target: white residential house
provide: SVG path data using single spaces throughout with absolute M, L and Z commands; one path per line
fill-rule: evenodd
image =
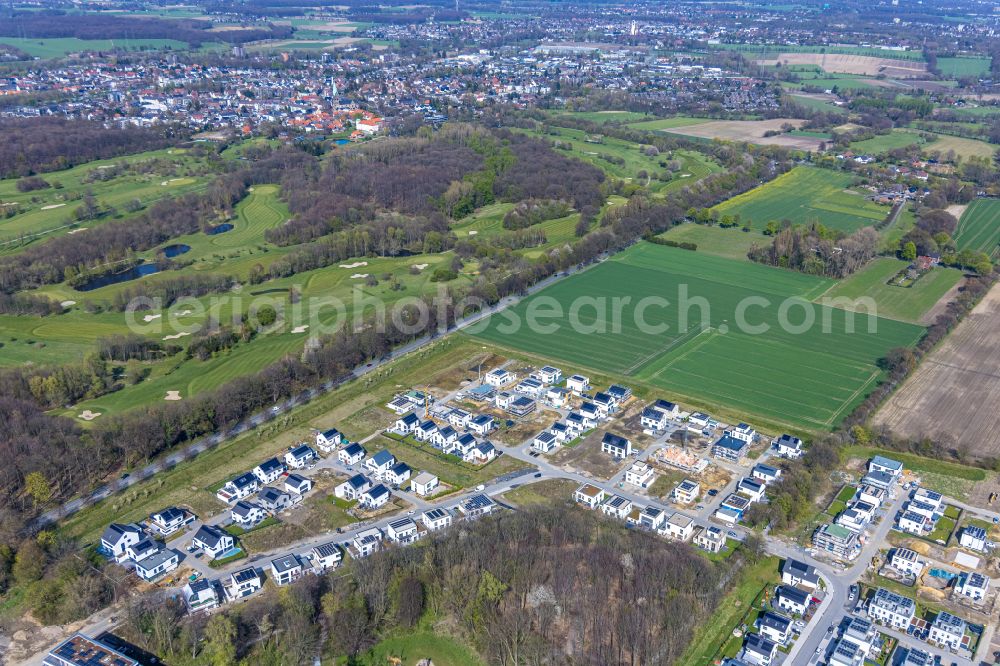
M 489 415 L 478 415 L 469 422 L 468 427 L 469 430 L 480 436 L 484 436 L 490 432 L 491 432 L 495 425 L 495 421 L 493 417 Z
M 597 417 L 601 419 L 605 419 L 617 409 L 617 401 L 607 393 L 599 392 L 594 395 L 593 403 L 597 410 Z
M 271 560 L 270 566 L 272 579 L 277 586 L 284 586 L 290 584 L 302 576 L 304 572 L 303 564 L 295 554 L 289 554 L 284 556 Z
M 915 490 L 912 496 L 913 501 L 922 503 L 932 508 L 933 513 L 944 514 L 944 499 L 942 494 L 926 488 L 920 487 Z
M 259 504 L 273 515 L 278 513 L 292 506 L 293 502 L 291 496 L 287 493 L 274 487 L 269 486 L 261 490 L 257 497 Z
M 179 563 L 179 553 L 170 549 L 157 550 L 157 552 L 135 563 L 135 572 L 142 578 L 147 581 L 152 581 L 177 568 Z
M 952 650 L 958 650 L 961 645 L 966 633 L 967 625 L 965 621 L 958 617 L 947 612 L 943 611 L 938 613 L 930 629 L 928 640 L 941 646 L 946 646 Z
M 924 562 L 920 560 L 916 552 L 912 550 L 904 548 L 894 548 L 890 555 L 889 562 L 890 566 L 897 571 L 904 574 L 915 578 L 919 576 L 924 567 Z
M 483 378 L 483 383 L 498 388 L 516 381 L 518 375 L 503 368 L 497 368 L 488 372 Z
M 919 500 L 913 499 L 907 503 L 906 510 L 909 512 L 922 516 L 932 523 L 939 517 L 935 506 L 931 505 Z
M 858 491 L 857 498 L 860 500 L 879 508 L 889 497 L 885 489 L 874 486 L 868 485 L 862 485 Z
M 127 549 L 144 538 L 144 532 L 138 525 L 130 524 L 111 523 L 101 535 L 101 548 L 117 561 L 122 561 L 127 558 Z
M 977 526 L 967 525 L 962 528 L 959 538 L 959 544 L 963 547 L 980 552 L 985 551 L 988 543 L 986 530 Z
M 343 465 L 352 466 L 361 462 L 367 454 L 366 450 L 359 444 L 353 443 L 338 451 L 338 459 Z
M 587 401 L 582 403 L 577 411 L 583 419 L 585 427 L 589 428 L 594 426 L 598 421 L 606 416 L 606 413 L 602 415 L 601 411 L 594 402 Z
M 742 441 L 748 444 L 753 444 L 757 437 L 757 433 L 752 427 L 745 423 L 741 423 L 724 431 L 724 435 L 731 437 L 734 439 Z
M 640 423 L 643 429 L 655 432 L 659 432 L 665 429 L 669 423 L 669 419 L 666 413 L 653 407 L 647 407 L 641 412 L 640 419 Z
M 224 502 L 231 503 L 247 497 L 257 491 L 260 486 L 259 481 L 255 475 L 251 472 L 247 472 L 228 481 L 217 493 L 217 497 Z
M 212 525 L 202 525 L 192 539 L 192 545 L 203 550 L 208 559 L 215 559 L 233 548 L 235 543 L 233 537 L 221 529 Z
M 764 497 L 766 487 L 764 483 L 748 477 L 741 479 L 737 486 L 737 492 L 747 497 L 752 502 L 760 502 Z
M 868 467 L 869 472 L 881 472 L 889 475 L 893 477 L 898 478 L 902 473 L 903 466 L 901 462 L 878 455 L 876 455 L 870 461 Z
M 564 407 L 567 402 L 569 392 L 564 388 L 552 386 L 547 389 L 544 394 L 543 399 L 550 406 L 558 409 Z
M 380 549 L 383 536 L 381 529 L 374 527 L 358 533 L 353 540 L 352 544 L 358 556 L 362 558 L 372 555 Z
M 435 508 L 424 512 L 421 516 L 421 520 L 426 528 L 430 531 L 435 531 L 446 528 L 452 524 L 452 515 L 444 509 L 440 508 Z
M 419 441 L 426 441 L 430 442 L 435 434 L 439 430 L 437 425 L 434 421 L 427 419 L 422 421 L 414 428 L 413 433 L 414 437 Z
M 520 382 L 515 388 L 515 391 L 532 397 L 537 399 L 545 390 L 545 385 L 539 380 L 532 377 L 528 377 Z
M 254 567 L 249 567 L 232 573 L 224 586 L 224 589 L 227 600 L 232 601 L 239 599 L 248 597 L 263 588 L 263 580 L 261 576 Z
M 474 519 L 490 513 L 497 508 L 497 504 L 485 494 L 476 494 L 464 500 L 458 507 L 466 519 Z
M 385 472 L 383 480 L 392 486 L 397 488 L 403 485 L 406 481 L 410 479 L 412 472 L 411 468 L 406 463 L 398 462 Z
M 578 503 L 586 506 L 591 509 L 595 509 L 603 503 L 607 496 L 606 490 L 590 484 L 585 484 L 577 488 L 574 494 L 574 500 Z
M 362 494 L 366 492 L 372 487 L 372 483 L 367 477 L 362 474 L 356 474 L 334 488 L 334 492 L 335 496 L 348 501 L 359 500 Z
M 617 495 L 611 495 L 600 507 L 601 511 L 606 515 L 614 517 L 623 520 L 627 517 L 632 510 L 633 506 L 632 502 L 628 499 Z
M 467 454 L 462 458 L 466 462 L 478 465 L 483 465 L 490 462 L 497 457 L 498 453 L 494 445 L 487 440 L 480 442 Z
M 711 421 L 711 418 L 708 414 L 700 412 L 694 412 L 688 416 L 687 420 L 689 425 L 694 427 L 699 430 L 706 429 Z
M 316 433 L 316 446 L 325 453 L 330 453 L 344 442 L 344 436 L 335 428 L 332 428 Z
M 607 432 L 603 435 L 601 450 L 615 458 L 620 459 L 626 459 L 632 452 L 632 446 L 629 439 Z
M 781 469 L 761 463 L 756 463 L 751 472 L 751 477 L 765 484 L 775 483 L 781 477 Z
M 432 433 L 429 439 L 432 444 L 444 450 L 450 449 L 458 439 L 459 434 L 451 425 L 445 425 Z
M 359 503 L 369 510 L 374 510 L 386 505 L 391 497 L 391 493 L 387 487 L 382 484 L 379 484 L 369 489 L 362 494 L 359 499 Z
M 447 418 L 449 424 L 456 429 L 462 429 L 466 428 L 473 417 L 471 413 L 463 409 L 455 408 L 448 413 Z
M 916 606 L 913 600 L 886 589 L 880 587 L 869 601 L 867 610 L 869 618 L 881 624 L 904 632 L 909 626 L 915 615 Z
M 414 521 L 407 517 L 403 517 L 391 521 L 386 527 L 386 536 L 391 541 L 402 545 L 415 542 L 419 537 L 417 525 Z
M 391 430 L 399 434 L 404 435 L 412 433 L 420 423 L 419 417 L 411 411 L 406 413 L 396 420 Z
M 547 365 L 539 369 L 535 374 L 539 380 L 547 384 L 558 384 L 562 379 L 563 374 L 560 369 Z
M 792 626 L 792 622 L 789 618 L 772 611 L 766 611 L 758 616 L 757 627 L 761 635 L 781 645 L 787 643 Z
M 311 479 L 293 473 L 285 477 L 284 490 L 292 495 L 293 502 L 297 502 L 301 501 L 303 495 L 312 489 L 313 483 Z
M 365 461 L 364 466 L 367 472 L 373 477 L 381 480 L 392 466 L 397 462 L 394 456 L 390 451 L 384 449 L 375 453 Z
M 554 434 L 548 430 L 545 430 L 536 435 L 532 442 L 532 448 L 541 453 L 548 453 L 554 449 L 555 449 L 558 443 Z
M 317 458 L 316 453 L 312 448 L 304 444 L 291 448 L 284 456 L 286 465 L 291 468 L 296 469 L 300 469 L 305 467 Z
M 252 472 L 262 486 L 273 482 L 280 478 L 282 474 L 286 471 L 285 465 L 276 458 L 271 458 L 261 463 L 254 468 Z
M 145 538 L 137 543 L 130 545 L 126 551 L 129 559 L 135 562 L 139 562 L 160 551 L 160 544 L 150 538 Z
M 653 531 L 661 530 L 668 517 L 668 513 L 654 506 L 647 506 L 642 509 L 639 518 L 639 525 L 644 528 Z
M 472 451 L 476 447 L 478 443 L 474 436 L 469 433 L 464 433 L 457 438 L 453 445 L 449 448 L 445 449 L 445 453 L 457 456 L 464 460 Z
M 973 572 L 966 574 L 962 574 L 955 586 L 955 593 L 972 601 L 980 602 L 984 600 L 989 592 L 990 582 L 990 578 L 977 572 Z
M 555 436 L 557 443 L 562 444 L 571 440 L 571 434 L 567 424 L 560 422 L 555 422 L 548 430 Z
M 781 568 L 782 582 L 787 585 L 802 587 L 811 590 L 815 590 L 819 582 L 819 577 L 814 567 L 794 559 L 788 558 L 782 562 Z
M 769 666 L 774 661 L 779 645 L 759 633 L 748 633 L 744 640 L 743 648 L 740 654 L 740 659 L 749 666 Z
M 665 523 L 662 530 L 665 535 L 678 540 L 687 541 L 692 537 L 694 529 L 694 520 L 679 512 L 672 515 Z
M 653 467 L 646 463 L 641 461 L 637 461 L 626 471 L 624 479 L 625 483 L 642 488 L 645 488 L 652 484 L 655 475 L 655 471 Z
M 698 499 L 700 495 L 700 483 L 689 479 L 684 479 L 673 489 L 673 497 L 675 501 L 681 504 L 694 504 Z
M 900 516 L 898 522 L 898 528 L 902 531 L 917 535 L 922 535 L 931 529 L 931 522 L 926 516 L 909 511 L 904 511 Z
M 576 394 L 579 394 L 588 391 L 590 388 L 590 382 L 589 378 L 578 374 L 574 374 L 566 379 L 566 388 Z
M 431 495 L 440 484 L 439 478 L 429 472 L 423 471 L 411 480 L 411 488 L 416 495 L 423 496 Z
M 786 434 L 784 434 L 775 440 L 773 444 L 778 454 L 782 457 L 792 459 L 797 459 L 803 454 L 802 439 Z
M 720 552 L 725 543 L 725 536 L 722 530 L 715 526 L 710 526 L 703 528 L 699 528 L 694 532 L 693 539 L 694 545 L 708 552 L 715 553 Z
M 150 515 L 148 523 L 149 527 L 155 532 L 164 536 L 171 534 L 180 529 L 185 525 L 195 520 L 194 514 L 176 507 L 170 507 Z
M 321 571 L 325 571 L 336 568 L 343 562 L 343 553 L 340 547 L 334 542 L 329 542 L 314 547 L 311 552 L 313 556 L 313 563 L 314 569 Z
M 231 519 L 233 523 L 244 529 L 248 529 L 256 525 L 265 519 L 267 515 L 263 508 L 252 502 L 241 500 L 236 503 L 231 509 Z
M 398 415 L 402 415 L 411 410 L 414 405 L 405 395 L 397 395 L 386 405 L 388 408 Z
M 808 606 L 810 595 L 806 592 L 795 587 L 784 585 L 779 585 L 775 591 L 775 598 L 777 603 L 777 607 L 785 611 L 794 615 L 804 615 Z
M 214 608 L 218 606 L 220 602 L 219 597 L 214 584 L 205 578 L 189 582 L 182 588 L 182 596 L 187 607 L 189 613 L 193 613 Z

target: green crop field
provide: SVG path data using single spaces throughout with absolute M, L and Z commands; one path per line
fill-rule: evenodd
M 993 159 L 997 152 L 997 147 L 984 141 L 937 133 L 933 133 L 934 140 L 926 144 L 923 149 L 924 153 L 946 157 L 950 151 L 958 158 L 965 160 L 972 158 Z
M 720 227 L 687 223 L 673 227 L 659 236 L 663 238 L 679 242 L 688 242 L 697 244 L 698 251 L 732 259 L 747 260 L 747 253 L 753 244 L 766 245 L 770 244 L 770 238 L 764 235 L 758 230 L 744 232 L 740 227 L 724 229 Z
M 829 302 L 824 299 L 872 299 L 877 315 L 918 324 L 933 306 L 963 277 L 960 270 L 941 267 L 935 268 L 920 278 L 910 287 L 893 286 L 887 282 L 901 270 L 906 268 L 909 263 L 889 257 L 882 257 L 872 261 L 864 268 L 838 283 L 823 295 L 821 302 Z M 837 306 L 864 311 L 867 303 L 861 302 L 854 304 Z
M 922 143 L 922 139 L 917 133 L 901 130 L 893 130 L 892 132 L 869 139 L 861 141 L 857 141 L 850 144 L 850 149 L 856 153 L 862 153 L 881 154 L 898 148 L 902 148 L 910 145 Z
M 22 50 L 35 57 L 44 59 L 59 58 L 71 53 L 83 51 L 103 51 L 126 50 L 130 51 L 167 49 L 174 50 L 187 50 L 190 46 L 185 42 L 169 39 L 97 39 L 93 40 L 73 38 L 31 38 L 1 37 L 0 42 L 10 45 Z
M 771 45 L 739 44 L 713 44 L 710 48 L 740 51 L 746 53 L 748 58 L 773 58 L 782 53 L 822 53 L 856 55 L 891 59 L 923 61 L 924 57 L 922 51 L 901 51 L 882 49 L 873 47 L 849 46 Z
M 782 270 L 643 242 L 588 271 L 546 289 L 506 313 L 495 316 L 474 335 L 493 343 L 601 372 L 615 374 L 689 398 L 710 409 L 722 406 L 774 423 L 813 430 L 831 428 L 873 388 L 880 374 L 876 363 L 890 348 L 915 344 L 923 328 L 894 320 L 863 317 L 840 309 L 807 303 L 827 290 L 833 281 Z M 537 327 L 524 325 L 528 311 L 540 316 Z M 747 312 L 746 323 L 768 326 L 765 332 L 742 325 L 740 317 Z M 810 317 L 815 325 L 795 329 Z M 668 299 L 668 306 L 646 297 Z
M 790 220 L 794 224 L 807 224 L 815 220 L 827 227 L 849 232 L 871 225 L 885 218 L 889 209 L 868 200 L 861 194 L 846 189 L 854 179 L 851 174 L 811 167 L 799 166 L 771 181 L 746 193 L 737 196 L 715 207 L 719 214 L 739 214 L 743 222 L 752 220 L 754 228 L 760 230 L 770 221 Z
M 978 77 L 988 75 L 990 71 L 991 59 L 987 57 L 939 57 L 937 60 L 937 65 L 943 75 L 950 78 L 971 77 Z
M 630 123 L 629 126 L 635 129 L 657 131 L 681 127 L 685 127 L 709 122 L 711 119 L 686 116 L 677 116 L 673 117 Z
M 997 253 L 1000 242 L 1000 199 L 977 199 L 970 204 L 961 217 L 955 235 L 955 242 L 960 250 L 966 249 L 984 252 L 991 256 Z
M 647 114 L 638 112 L 622 111 L 567 111 L 555 113 L 556 117 L 562 116 L 575 118 L 590 121 L 599 124 L 603 124 L 608 122 L 625 123 L 633 123 L 651 117 Z

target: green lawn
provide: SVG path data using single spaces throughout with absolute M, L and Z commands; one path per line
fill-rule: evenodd
M 712 119 L 687 116 L 676 116 L 672 117 L 638 122 L 629 123 L 629 126 L 634 129 L 657 131 L 706 123 Z
M 612 111 L 561 111 L 555 113 L 556 117 L 563 116 L 585 120 L 599 124 L 603 124 L 608 122 L 625 123 L 634 123 L 650 117 L 648 114 L 638 112 L 622 111 Z
M 719 214 L 739 214 L 743 222 L 751 220 L 755 229 L 760 230 L 770 221 L 790 220 L 794 224 L 806 224 L 817 221 L 827 227 L 849 232 L 882 221 L 889 212 L 889 208 L 870 201 L 861 193 L 847 189 L 854 179 L 852 174 L 813 167 L 799 166 L 771 181 L 727 201 L 715 207 Z
M 739 227 L 724 229 L 720 227 L 689 223 L 676 226 L 664 233 L 659 237 L 679 242 L 696 243 L 697 251 L 732 259 L 747 261 L 747 252 L 754 243 L 762 246 L 770 244 L 770 238 L 763 235 L 758 229 L 746 233 Z
M 849 484 L 844 486 L 838 494 L 835 500 L 845 503 L 851 500 L 857 491 L 857 487 Z
M 910 145 L 922 143 L 922 138 L 917 134 L 913 132 L 902 130 L 892 130 L 890 133 L 877 136 L 873 138 L 850 143 L 850 149 L 856 153 L 882 154 L 894 149 L 905 147 Z
M 891 285 L 887 282 L 900 271 L 907 267 L 909 263 L 890 257 L 881 257 L 872 261 L 861 270 L 841 281 L 822 296 L 818 301 L 861 312 L 873 307 L 878 316 L 919 324 L 923 316 L 963 277 L 961 271 L 951 268 L 937 267 L 922 276 L 909 287 Z M 835 299 L 849 299 L 838 304 Z
M 729 586 L 729 590 L 719 602 L 715 612 L 708 620 L 697 628 L 693 639 L 685 652 L 677 662 L 677 666 L 706 666 L 721 651 L 726 652 L 726 646 L 734 640 L 733 631 L 748 615 L 754 612 L 751 606 L 765 587 L 780 582 L 779 558 L 768 557 L 742 571 L 736 584 Z
M 401 666 L 415 666 L 422 659 L 431 659 L 436 666 L 483 666 L 485 662 L 470 648 L 453 638 L 422 630 L 410 634 L 388 638 L 383 640 L 353 662 L 359 666 L 386 666 L 392 657 L 401 659 Z
M 823 53 L 856 55 L 905 60 L 925 60 L 920 50 L 898 51 L 873 47 L 849 46 L 803 45 L 778 45 L 770 44 L 766 45 L 750 44 L 723 43 L 710 45 L 710 48 L 740 51 L 746 53 L 748 58 L 773 58 L 782 53 Z
M 14 46 L 36 57 L 44 59 L 58 58 L 68 54 L 83 51 L 103 51 L 126 50 L 130 51 L 147 50 L 186 50 L 190 47 L 186 42 L 170 39 L 99 39 L 57 38 L 33 38 L 1 37 L 0 42 Z
M 832 281 L 783 270 L 643 242 L 592 269 L 550 287 L 479 327 L 477 335 L 498 345 L 620 376 L 694 399 L 709 408 L 723 406 L 775 422 L 812 430 L 832 427 L 872 389 L 880 374 L 875 362 L 892 347 L 914 345 L 924 329 L 888 319 L 876 319 L 874 332 L 866 320 L 843 310 L 805 303 L 828 289 Z M 798 329 L 780 325 L 779 310 L 787 312 L 789 323 L 802 323 L 807 316 L 817 325 Z M 766 325 L 766 331 L 738 325 L 737 312 L 747 314 L 745 323 Z M 535 327 L 526 324 L 528 311 L 537 316 Z M 748 309 L 748 303 L 767 303 Z
M 997 473 L 987 471 L 980 468 L 927 458 L 912 454 L 868 447 L 850 446 L 842 450 L 842 459 L 859 458 L 868 459 L 875 455 L 882 455 L 902 462 L 905 468 L 920 476 L 922 485 L 950 497 L 965 501 L 976 484 L 995 478 Z
M 987 76 L 990 71 L 991 59 L 988 57 L 939 57 L 937 60 L 937 65 L 943 75 L 950 78 L 973 77 Z
M 1000 199 L 976 199 L 968 206 L 961 217 L 955 235 L 956 246 L 961 250 L 967 249 L 983 252 L 991 256 L 996 254 L 1000 243 Z

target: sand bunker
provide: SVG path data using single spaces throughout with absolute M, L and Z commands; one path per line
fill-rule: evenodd
M 70 307 L 76 304 L 76 301 L 72 300 L 66 300 L 61 302 L 61 307 L 66 308 Z
M 429 266 L 429 264 L 427 263 L 423 263 L 419 264 L 415 264 L 412 266 L 418 270 L 422 270 Z
M 351 269 L 368 265 L 368 261 L 360 261 L 355 263 L 347 264 L 340 264 L 339 267 L 349 269 Z
M 58 208 L 62 207 L 66 205 L 65 203 L 60 203 L 58 204 L 52 204 L 41 207 L 41 210 L 49 210 Z
M 367 278 L 370 275 L 367 273 L 356 273 L 349 276 L 353 279 Z
M 99 412 L 94 412 L 88 409 L 89 410 L 85 410 L 78 415 L 78 418 L 88 421 L 92 421 L 102 414 Z
M 180 312 L 175 316 L 185 316 L 193 314 L 192 310 L 188 309 Z
M 169 401 L 176 401 L 182 399 L 179 391 L 175 390 L 168 390 L 164 399 L 164 400 Z
M 468 235 L 472 236 L 478 234 L 478 231 L 476 230 L 471 230 Z
M 306 331 L 309 327 L 309 325 L 301 325 L 296 327 L 291 330 L 292 333 L 302 333 Z
M 159 314 L 148 314 L 143 317 L 143 320 L 148 323 L 152 321 L 161 317 L 163 315 Z
M 188 332 L 181 332 L 179 333 L 165 336 L 162 340 L 175 340 L 180 338 L 191 334 Z

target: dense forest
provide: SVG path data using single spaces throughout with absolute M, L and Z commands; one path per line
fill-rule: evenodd
M 0 144 L 0 178 L 11 178 L 64 169 L 95 160 L 112 158 L 171 146 L 182 137 L 175 128 L 164 126 L 154 128 L 124 127 L 106 127 L 98 122 L 83 120 L 72 120 L 56 116 L 44 116 L 34 118 L 0 117 L 0 134 L 5 138 Z
M 788 268 L 814 275 L 843 278 L 858 270 L 879 253 L 879 234 L 873 227 L 864 227 L 847 236 L 818 224 L 794 227 L 787 225 L 775 234 L 771 244 L 766 246 L 753 245 L 746 255 L 753 261 L 779 267 Z
M 675 662 L 746 561 L 759 555 L 744 547 L 724 562 L 713 563 L 697 554 L 691 546 L 627 529 L 596 514 L 564 507 L 510 513 L 456 526 L 410 547 L 387 550 L 351 564 L 347 574 L 307 577 L 286 590 L 274 590 L 213 616 L 184 616 L 183 605 L 148 597 L 135 600 L 124 614 L 126 637 L 172 664 L 307 664 L 318 654 L 347 659 L 349 664 L 384 636 L 436 625 L 475 647 L 489 664 L 667 665 Z
M 5 16 L 0 23 L 0 37 L 63 38 L 69 37 L 89 40 L 108 39 L 119 40 L 172 39 L 186 42 L 195 49 L 205 42 L 218 41 L 241 44 L 247 42 L 265 39 L 284 39 L 292 36 L 293 28 L 289 26 L 267 24 L 263 26 L 216 32 L 210 32 L 213 23 L 207 21 L 149 18 L 132 18 L 110 15 L 86 14 L 67 14 L 58 10 L 21 12 Z

